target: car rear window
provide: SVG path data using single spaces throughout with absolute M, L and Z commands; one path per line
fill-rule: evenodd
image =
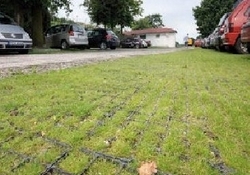
M 84 33 L 84 28 L 82 26 L 78 25 L 73 25 L 73 31 L 75 32 L 79 32 Z
M 15 25 L 17 24 L 13 21 L 15 20 L 13 20 L 9 17 L 0 13 L 0 24 L 8 24 Z

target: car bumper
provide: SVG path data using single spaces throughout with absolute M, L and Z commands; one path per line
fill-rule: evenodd
M 238 33 L 227 33 L 221 36 L 222 45 L 230 46 L 234 46 L 237 39 L 239 35 Z
M 0 50 L 19 50 L 26 49 L 24 50 L 31 49 L 32 49 L 32 45 L 33 45 L 31 41 L 15 41 L 7 40 L 9 41 L 5 40 L 0 40 Z
M 107 44 L 109 44 L 109 47 L 119 47 L 120 43 L 121 42 L 115 42 L 111 41 Z
M 250 23 L 247 23 L 247 25 L 245 25 L 242 27 L 241 34 L 241 40 L 243 43 L 247 43 L 250 42 Z

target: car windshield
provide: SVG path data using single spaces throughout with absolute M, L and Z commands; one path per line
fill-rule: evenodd
M 116 34 L 112 31 L 107 31 L 108 34 L 111 35 L 115 36 Z
M 225 20 L 229 15 L 231 13 L 225 13 L 221 18 L 218 25 L 219 26 L 223 25 L 223 24 Z
M 16 23 L 9 17 L 0 13 L 0 24 L 5 24 L 16 25 Z

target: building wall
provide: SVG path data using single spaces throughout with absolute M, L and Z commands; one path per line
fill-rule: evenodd
M 176 33 L 163 33 L 159 34 L 146 34 L 146 40 L 150 40 L 153 47 L 168 47 L 173 48 L 171 47 L 176 47 Z

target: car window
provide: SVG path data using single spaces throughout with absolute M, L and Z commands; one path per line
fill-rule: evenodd
M 108 31 L 106 32 L 110 35 L 117 35 L 112 31 Z
M 92 32 L 92 36 L 97 36 L 101 33 L 100 32 L 96 30 Z
M 87 33 L 88 37 L 93 36 L 93 31 L 88 31 Z
M 65 32 L 67 28 L 68 25 L 61 25 L 61 30 L 60 28 L 61 32 Z
M 75 32 L 79 32 L 84 33 L 84 28 L 78 25 L 73 25 L 73 31 Z
M 12 18 L 9 17 L 0 13 L 0 24 L 4 24 L 17 25 Z
M 61 32 L 61 26 L 59 25 L 60 26 L 55 26 L 54 31 L 53 29 L 53 34 L 55 34 Z
M 52 35 L 54 32 L 54 28 L 56 27 L 52 27 L 48 29 L 46 33 L 46 35 Z

